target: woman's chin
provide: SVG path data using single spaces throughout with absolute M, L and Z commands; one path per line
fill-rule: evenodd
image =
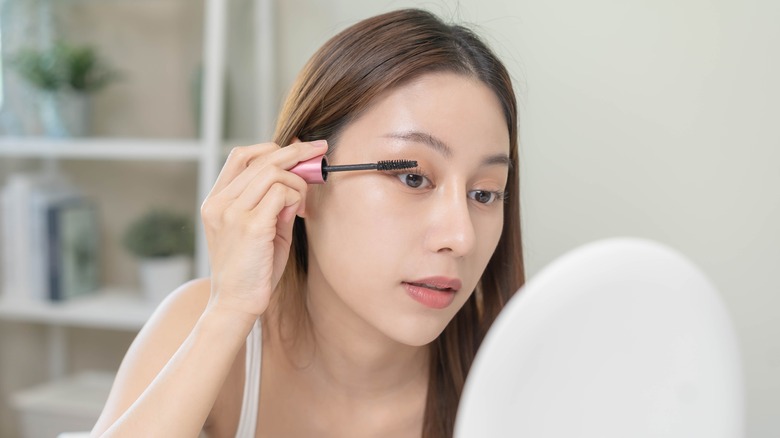
M 421 347 L 429 344 L 434 341 L 443 331 L 449 321 L 433 320 L 422 321 L 418 318 L 411 318 L 405 321 L 400 321 L 383 330 L 387 336 L 401 344 L 414 347 Z

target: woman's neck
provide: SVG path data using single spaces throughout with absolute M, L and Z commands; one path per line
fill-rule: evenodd
M 314 348 L 313 363 L 324 383 L 334 385 L 358 396 L 385 396 L 390 393 L 427 385 L 429 365 L 429 347 L 404 345 L 388 337 L 351 310 L 338 297 L 323 281 L 309 285 L 307 297 L 311 326 L 311 338 Z
M 284 328 L 285 338 L 296 340 L 286 344 L 287 355 L 293 365 L 316 391 L 325 391 L 332 396 L 343 396 L 345 400 L 386 399 L 394 394 L 419 395 L 427 390 L 430 357 L 429 346 L 410 346 L 397 342 L 378 330 L 350 309 L 315 272 L 314 277 L 307 280 L 306 301 L 308 322 L 305 334 L 296 326 L 297 333 Z
M 400 343 L 385 335 L 356 315 L 329 290 L 308 290 L 307 315 L 302 315 L 307 324 L 300 326 L 295 315 L 286 314 L 282 320 L 277 319 L 280 313 L 291 309 L 280 309 L 278 301 L 264 317 L 264 326 L 270 328 L 264 337 L 263 372 L 270 380 L 261 386 L 265 399 L 273 399 L 274 403 L 266 406 L 266 414 L 288 426 L 291 421 L 302 436 L 354 436 L 356 431 L 363 436 L 420 436 L 427 399 L 430 352 L 429 346 L 415 347 Z M 348 425 L 348 430 L 341 431 L 338 425 Z M 315 286 L 327 283 L 314 281 Z

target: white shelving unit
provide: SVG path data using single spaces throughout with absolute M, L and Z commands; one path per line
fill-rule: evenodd
M 95 137 L 63 139 L 40 137 L 0 137 L 0 158 L 36 158 L 62 160 L 163 161 L 193 162 L 198 165 L 198 205 L 204 199 L 216 179 L 225 151 L 240 142 L 224 142 L 222 128 L 226 55 L 227 13 L 230 2 L 225 0 L 205 0 L 203 49 L 204 69 L 202 87 L 201 132 L 199 138 L 188 139 L 101 138 Z M 274 116 L 273 85 L 273 41 L 274 35 L 273 0 L 248 0 L 254 3 L 252 20 L 255 33 L 255 75 L 258 79 L 256 102 L 258 113 L 256 139 L 269 135 Z M 199 228 L 196 238 L 196 276 L 206 276 L 209 271 L 204 233 Z M 21 319 L 24 315 L 14 315 L 14 307 L 0 301 L 0 319 Z M 72 325 L 78 325 L 76 317 Z M 48 322 L 39 318 L 36 322 Z M 56 318 L 49 323 L 57 324 Z
M 175 162 L 192 162 L 198 166 L 197 208 L 209 192 L 220 170 L 225 150 L 237 144 L 226 144 L 223 140 L 223 103 L 225 99 L 226 53 L 228 8 L 231 2 L 226 0 L 202 0 L 205 9 L 203 32 L 203 76 L 201 94 L 201 131 L 196 139 L 94 138 L 57 139 L 38 137 L 0 137 L 0 158 L 27 158 L 49 160 L 72 160 Z M 0 320 L 44 325 L 47 329 L 49 372 L 52 381 L 67 376 L 67 327 L 78 327 L 100 330 L 138 331 L 154 311 L 154 307 L 141 299 L 141 294 L 136 291 L 108 288 L 89 296 L 61 303 L 27 302 L 10 301 L 0 296 Z M 263 138 L 270 135 L 275 108 L 273 96 L 273 41 L 274 35 L 273 0 L 238 0 L 252 3 L 255 56 L 254 75 L 258 80 L 255 98 L 258 123 L 254 138 Z M 196 218 L 195 275 L 204 276 L 209 274 L 206 241 L 198 218 Z
M 151 315 L 155 308 L 150 304 L 138 299 L 138 294 L 129 290 L 105 289 L 92 296 L 77 298 L 61 303 L 21 302 L 13 302 L 6 300 L 0 300 L 0 318 L 11 321 L 36 323 L 67 327 L 70 326 L 77 327 L 131 331 L 138 331 Z
M 190 161 L 198 164 L 198 200 L 202 202 L 216 178 L 221 159 L 223 107 L 224 96 L 226 24 L 228 2 L 221 0 L 204 0 L 205 13 L 204 18 L 203 59 L 202 105 L 201 110 L 202 130 L 200 138 L 192 139 L 97 138 L 71 138 L 61 139 L 41 137 L 0 137 L 0 157 L 19 158 L 112 160 L 181 161 Z M 196 275 L 207 275 L 208 267 L 203 233 L 200 229 L 196 236 Z M 10 312 L 4 312 L 5 317 L 9 316 Z
M 0 137 L 0 156 L 12 158 L 37 158 L 107 160 L 196 161 L 200 161 L 204 150 L 201 142 L 194 140 L 176 140 L 162 139 L 158 140 L 150 139 L 146 140 L 109 138 L 97 138 L 65 139 L 18 137 Z

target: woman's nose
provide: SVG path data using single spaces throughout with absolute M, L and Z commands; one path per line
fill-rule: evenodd
M 432 204 L 429 210 L 426 239 L 426 246 L 429 251 L 438 252 L 448 252 L 458 257 L 464 256 L 473 250 L 476 238 L 474 226 L 468 204 L 467 193 L 452 191 L 448 193 L 441 193 Z

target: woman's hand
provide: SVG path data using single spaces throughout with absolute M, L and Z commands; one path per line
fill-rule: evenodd
M 247 317 L 253 321 L 267 309 L 272 293 L 280 279 L 289 255 L 295 214 L 303 215 L 307 185 L 302 178 L 288 170 L 298 163 L 326 153 L 327 143 L 322 141 L 298 143 L 282 148 L 272 143 L 233 148 L 213 188 L 202 205 L 201 209 L 211 266 L 211 297 L 207 308 Z

